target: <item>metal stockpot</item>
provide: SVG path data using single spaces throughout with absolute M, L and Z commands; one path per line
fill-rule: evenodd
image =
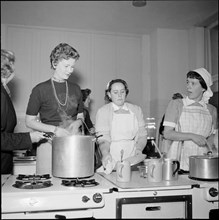
M 58 137 L 54 137 L 52 141 L 52 175 L 56 177 L 65 178 L 82 178 L 89 177 L 94 175 L 94 144 L 95 140 L 93 136 L 71 135 L 72 136 Z
M 215 180 L 219 178 L 218 173 L 218 155 L 207 154 L 207 155 L 194 156 L 190 156 L 189 159 L 189 177 L 191 178 L 203 180 Z

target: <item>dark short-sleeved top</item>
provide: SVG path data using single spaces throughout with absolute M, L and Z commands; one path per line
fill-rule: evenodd
M 41 122 L 44 123 L 53 125 L 58 126 L 63 120 L 63 113 L 68 115 L 72 117 L 72 119 L 76 119 L 77 114 L 83 112 L 83 106 L 81 90 L 78 84 L 67 81 L 68 87 L 68 93 L 69 95 L 67 103 L 65 106 L 59 105 L 55 97 L 54 91 L 52 85 L 51 79 L 47 80 L 47 81 L 40 83 L 33 88 L 29 100 L 26 112 L 27 115 L 33 115 L 35 116 L 39 114 Z M 57 96 L 60 102 L 64 105 L 66 98 L 66 82 L 59 83 L 53 80 Z
M 13 150 L 19 150 L 32 149 L 32 143 L 30 138 L 30 134 L 28 132 L 18 133 L 14 133 L 14 129 L 16 125 L 17 121 L 15 110 L 10 98 L 2 84 L 1 85 L 1 174 L 8 174 L 12 173 L 13 165 Z

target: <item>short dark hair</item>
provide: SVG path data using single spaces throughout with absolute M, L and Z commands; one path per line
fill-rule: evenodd
M 112 101 L 110 97 L 109 97 L 107 93 L 111 91 L 112 87 L 113 84 L 116 83 L 122 83 L 124 85 L 126 93 L 126 97 L 127 96 L 129 92 L 128 85 L 125 80 L 119 79 L 116 79 L 112 80 L 108 83 L 107 88 L 105 91 L 105 98 L 104 98 L 106 102 L 110 102 Z
M 207 90 L 207 86 L 205 81 L 204 80 L 201 75 L 194 71 L 189 71 L 187 74 L 187 78 L 198 79 L 203 89 Z
M 86 100 L 89 95 L 90 95 L 91 91 L 90 89 L 86 88 L 87 89 L 83 89 L 81 90 L 82 94 L 82 98 L 83 102 Z

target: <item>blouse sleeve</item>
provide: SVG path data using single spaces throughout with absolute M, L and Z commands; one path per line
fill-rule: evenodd
M 27 149 L 32 149 L 32 143 L 30 138 L 30 134 L 28 132 L 20 133 L 15 133 L 1 132 L 1 150 L 4 151 L 22 150 Z
M 32 143 L 30 138 L 30 134 L 28 132 L 20 133 L 13 133 L 15 125 L 16 125 L 16 116 L 11 115 L 13 111 L 12 110 L 13 105 L 10 107 L 6 97 L 1 93 L 1 150 L 4 151 L 9 151 L 27 149 L 32 149 Z
M 31 93 L 29 99 L 26 111 L 27 116 L 28 115 L 37 115 L 39 111 L 41 104 L 41 100 L 40 91 L 38 87 L 39 86 L 37 86 L 33 88 Z
M 179 118 L 180 114 L 180 108 L 182 108 L 182 104 L 183 104 L 181 99 L 177 99 L 175 100 L 171 100 L 168 105 L 165 113 L 164 121 L 163 125 L 166 126 L 174 127 L 175 128 Z

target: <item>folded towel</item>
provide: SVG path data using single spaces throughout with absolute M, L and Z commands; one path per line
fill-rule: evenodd
M 107 162 L 106 166 L 104 170 L 104 173 L 108 175 L 109 174 L 112 172 L 116 165 L 115 159 L 114 161 L 113 158 L 111 163 L 108 159 L 108 164 Z

